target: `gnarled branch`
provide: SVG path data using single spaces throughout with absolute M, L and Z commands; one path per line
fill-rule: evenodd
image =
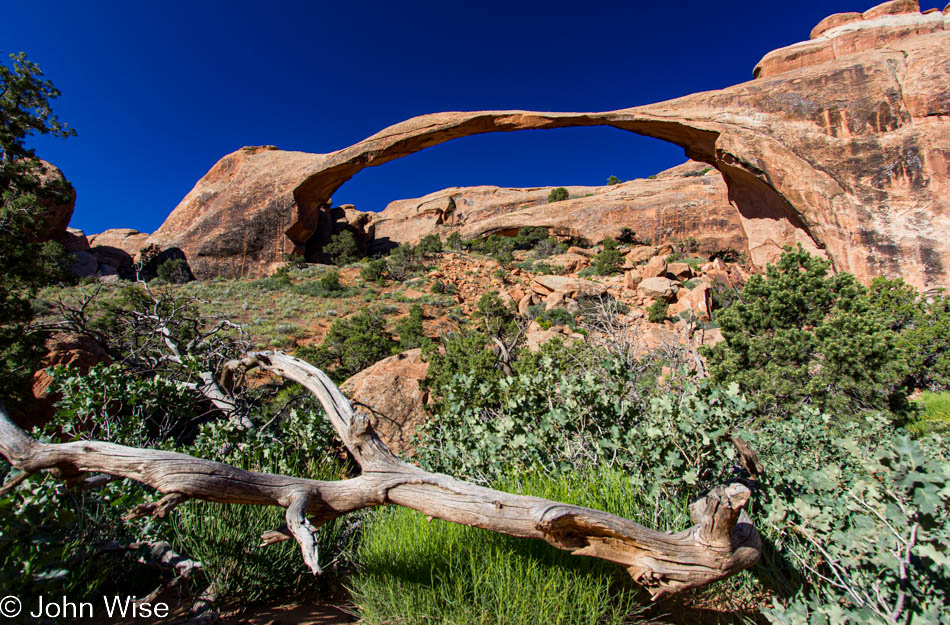
M 363 471 L 358 477 L 337 481 L 323 481 L 246 471 L 232 466 L 179 453 L 129 447 L 92 441 L 46 444 L 31 439 L 0 411 L 0 453 L 25 474 L 50 469 L 67 476 L 90 472 L 134 479 L 167 495 L 158 504 L 138 512 L 163 511 L 188 497 L 223 503 L 279 506 L 286 509 L 287 527 L 265 534 L 264 545 L 294 536 L 310 569 L 319 572 L 314 532 L 324 522 L 362 508 L 392 503 L 417 510 L 431 517 L 519 537 L 541 539 L 558 548 L 579 555 L 592 556 L 620 564 L 656 598 L 728 577 L 757 562 L 762 548 L 759 535 L 743 509 L 750 494 L 744 485 L 720 486 L 690 507 L 694 526 L 676 534 L 661 533 L 603 511 L 489 489 L 442 474 L 430 473 L 399 460 L 377 436 L 366 415 L 355 413 L 349 401 L 323 372 L 300 359 L 278 352 L 258 352 L 242 360 L 240 367 L 259 367 L 301 384 L 319 399 L 333 427 Z

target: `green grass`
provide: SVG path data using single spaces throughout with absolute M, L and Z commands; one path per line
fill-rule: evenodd
M 918 435 L 924 435 L 929 433 L 950 431 L 950 392 L 935 393 L 928 391 L 923 391 L 915 401 L 919 404 L 922 410 L 921 416 L 915 421 L 907 426 L 909 430 Z
M 283 598 L 302 591 L 309 591 L 316 596 L 326 595 L 328 589 L 337 583 L 337 576 L 333 574 L 336 565 L 350 545 L 350 533 L 346 528 L 354 517 L 345 517 L 326 524 L 319 529 L 318 538 L 320 561 L 325 573 L 315 577 L 304 563 L 297 542 L 292 540 L 261 547 L 261 534 L 285 524 L 283 509 L 269 506 L 257 506 L 190 501 L 176 509 L 171 518 L 172 541 L 180 551 L 202 562 L 204 583 L 213 583 L 221 596 L 249 601 Z M 309 478 L 321 480 L 340 480 L 339 469 L 332 463 L 311 462 L 303 472 Z M 259 470 L 277 470 L 279 467 L 255 467 Z
M 403 508 L 379 509 L 366 528 L 357 554 L 358 568 L 349 583 L 364 622 L 368 625 L 398 623 L 448 623 L 456 625 L 494 625 L 532 623 L 559 625 L 617 625 L 639 621 L 647 609 L 647 597 L 618 566 L 596 559 L 572 556 L 541 541 L 516 538 L 436 520 L 429 523 L 422 514 Z M 537 475 L 508 479 L 497 488 L 602 509 L 666 529 L 680 529 L 688 524 L 686 506 L 676 505 L 659 510 L 646 501 L 623 474 L 609 472 L 578 476 L 552 477 Z

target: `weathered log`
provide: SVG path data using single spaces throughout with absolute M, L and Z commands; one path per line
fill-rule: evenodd
M 675 534 L 662 533 L 602 511 L 489 489 L 442 474 L 430 473 L 399 460 L 377 436 L 366 415 L 355 413 L 349 401 L 325 374 L 308 363 L 279 352 L 252 353 L 240 363 L 245 367 L 259 367 L 301 384 L 318 398 L 335 430 L 362 470 L 358 477 L 337 481 L 323 481 L 246 471 L 222 463 L 173 452 L 134 448 L 94 441 L 47 444 L 32 439 L 11 422 L 0 406 L 0 453 L 26 475 L 46 470 L 78 482 L 91 472 L 132 479 L 152 487 L 165 495 L 159 502 L 136 508 L 132 514 L 162 514 L 189 498 L 225 503 L 280 506 L 286 509 L 287 526 L 264 534 L 264 545 L 294 537 L 300 545 L 305 562 L 315 573 L 320 571 L 314 534 L 321 524 L 352 511 L 385 504 L 401 505 L 421 512 L 430 517 L 515 536 L 540 539 L 573 554 L 591 556 L 621 564 L 655 599 L 730 576 L 756 563 L 761 553 L 761 538 L 743 509 L 751 493 L 741 483 L 718 487 L 690 507 L 693 527 Z

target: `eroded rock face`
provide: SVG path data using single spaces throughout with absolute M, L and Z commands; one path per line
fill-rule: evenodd
M 33 240 L 39 242 L 63 239 L 66 235 L 66 230 L 74 210 L 76 195 L 72 185 L 68 182 L 60 169 L 48 162 L 37 158 L 35 166 L 31 168 L 31 173 L 38 181 L 37 187 L 32 191 L 35 195 L 38 203 L 42 209 L 38 221 L 38 228 L 34 235 Z
M 570 199 L 548 203 L 551 187 L 525 188 L 505 188 L 486 186 L 444 189 L 420 198 L 395 201 L 370 219 L 379 247 L 388 243 L 415 243 L 428 234 L 438 234 L 443 237 L 457 230 L 465 239 L 494 234 L 514 234 L 524 226 L 546 226 L 553 235 L 583 239 L 595 244 L 607 237 L 618 237 L 623 227 L 631 228 L 639 238 L 660 242 L 695 236 L 706 251 L 725 249 L 747 250 L 747 244 L 740 220 L 729 202 L 726 186 L 719 173 L 706 164 L 691 161 L 658 174 L 654 179 L 638 179 L 615 185 L 592 187 L 568 186 Z
M 230 277 L 264 275 L 287 254 L 294 252 L 295 246 L 304 247 L 308 239 L 319 230 L 321 213 L 325 215 L 323 222 L 329 222 L 329 216 L 321 212 L 324 202 L 305 205 L 307 210 L 301 210 L 294 198 L 294 189 L 326 159 L 325 155 L 280 151 L 270 146 L 243 148 L 222 158 L 193 188 L 148 241 L 162 248 L 181 248 L 194 274 L 200 278 L 216 276 Z M 294 225 L 293 238 L 286 232 Z
M 754 263 L 761 265 L 775 258 L 784 244 L 797 243 L 832 260 L 836 269 L 850 271 L 866 282 L 876 275 L 900 276 L 921 289 L 947 285 L 950 279 L 950 195 L 950 33 L 947 13 L 916 13 L 915 4 L 898 0 L 854 16 L 835 18 L 817 30 L 816 39 L 768 54 L 758 66 L 755 80 L 721 90 L 696 94 L 660 103 L 600 113 L 553 113 L 522 111 L 453 112 L 419 116 L 390 127 L 354 145 L 329 154 L 305 154 L 256 149 L 228 155 L 201 180 L 155 235 L 163 247 L 180 246 L 198 276 L 258 274 L 288 250 L 321 242 L 330 230 L 321 226 L 331 194 L 363 168 L 376 166 L 448 140 L 480 133 L 575 126 L 607 125 L 682 145 L 688 157 L 718 169 L 728 188 L 728 200 L 737 208 Z
M 423 423 L 426 417 L 425 408 L 429 394 L 421 388 L 419 383 L 427 374 L 429 364 L 421 359 L 421 349 L 414 349 L 384 359 L 349 378 L 341 385 L 341 389 L 352 401 L 356 410 L 364 411 L 369 415 L 374 428 L 384 442 L 396 453 L 408 452 L 417 427 Z

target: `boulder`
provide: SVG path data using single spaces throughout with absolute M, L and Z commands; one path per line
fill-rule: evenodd
M 80 278 L 94 276 L 97 272 L 99 266 L 96 256 L 87 251 L 75 251 L 71 253 L 71 263 L 69 269 L 72 273 Z
M 658 248 L 651 246 L 636 246 L 628 252 L 625 258 L 626 262 L 629 266 L 634 267 L 653 258 L 656 254 Z
M 550 292 L 556 292 L 573 299 L 577 299 L 585 297 L 595 297 L 603 295 L 607 292 L 607 288 L 602 284 L 589 280 L 564 276 L 541 275 L 534 278 L 532 285 L 532 289 L 546 296 Z
M 51 240 L 60 240 L 65 234 L 74 210 L 76 196 L 75 191 L 60 170 L 52 164 L 37 158 L 29 172 L 36 178 L 37 186 L 28 190 L 34 194 L 41 209 L 37 223 L 37 229 L 31 240 L 35 242 L 43 242 Z
M 562 267 L 568 273 L 574 273 L 583 269 L 589 265 L 590 257 L 572 253 L 565 253 L 563 254 L 553 255 L 547 258 L 542 261 L 555 266 Z
M 677 284 L 673 281 L 664 277 L 649 277 L 642 280 L 637 287 L 638 293 L 647 298 L 652 299 L 661 298 L 668 299 L 673 297 L 677 289 Z
M 57 240 L 69 252 L 89 251 L 90 247 L 88 240 L 82 230 L 71 228 L 67 228 Z
M 532 293 L 528 293 L 521 298 L 518 303 L 518 309 L 519 315 L 526 318 L 529 314 L 529 308 L 534 302 L 534 296 Z
M 674 262 L 668 264 L 666 268 L 666 272 L 679 280 L 685 280 L 690 278 L 694 275 L 691 268 L 686 262 Z
M 584 248 L 576 246 L 570 246 L 567 251 L 568 254 L 573 254 L 586 257 L 587 258 L 592 258 L 598 254 L 596 250 L 589 248 Z
M 642 274 L 636 269 L 626 270 L 624 277 L 624 287 L 631 290 L 635 290 L 643 278 Z
M 661 277 L 666 275 L 667 271 L 667 264 L 664 256 L 653 256 L 640 271 L 641 275 L 645 278 Z
M 426 376 L 429 364 L 421 359 L 421 350 L 417 348 L 384 359 L 346 380 L 340 388 L 353 403 L 356 410 L 366 412 L 376 432 L 394 453 L 411 454 L 413 440 L 417 427 L 425 422 L 428 393 L 421 388 L 419 383 Z
M 148 243 L 149 235 L 130 228 L 116 228 L 107 230 L 89 237 L 89 244 L 95 252 L 95 248 L 103 248 L 102 255 L 114 254 L 116 259 L 122 259 L 110 264 L 119 267 L 126 263 L 130 264 L 138 258 L 138 254 Z

